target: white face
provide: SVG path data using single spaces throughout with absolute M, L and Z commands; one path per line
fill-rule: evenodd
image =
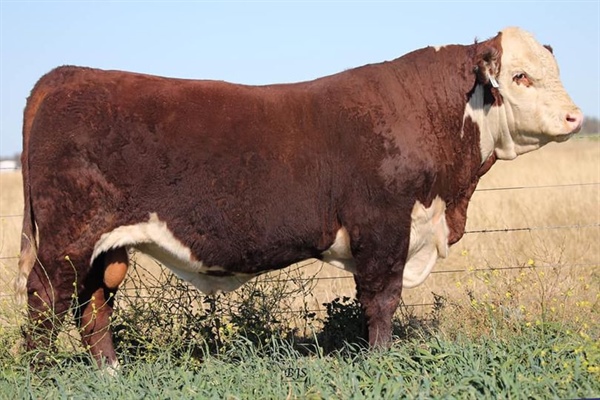
M 514 149 L 517 155 L 533 150 L 551 141 L 565 141 L 580 129 L 583 121 L 582 113 L 569 97 L 560 80 L 558 65 L 551 51 L 540 44 L 529 33 L 517 28 L 509 28 L 501 32 L 502 53 L 500 71 L 498 78 L 499 89 L 503 99 L 509 130 L 515 145 Z

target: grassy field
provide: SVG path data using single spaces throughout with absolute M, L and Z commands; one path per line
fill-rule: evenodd
M 150 260 L 135 254 L 137 267 L 128 277 L 117 320 L 120 327 L 132 325 L 117 336 L 125 366 L 115 379 L 96 371 L 81 354 L 74 330 L 63 335 L 56 358 L 57 367 L 31 373 L 20 345 L 18 326 L 23 317 L 12 301 L 12 283 L 16 269 L 22 208 L 21 175 L 0 173 L 0 392 L 0 398 L 81 398 L 85 397 L 162 398 L 333 398 L 430 397 L 491 398 L 571 398 L 600 396 L 600 184 L 600 140 L 580 139 L 553 145 L 510 162 L 499 162 L 482 180 L 470 204 L 466 234 L 423 285 L 404 292 L 404 306 L 399 310 L 396 334 L 402 337 L 388 352 L 322 352 L 327 343 L 351 340 L 355 303 L 340 296 L 354 297 L 352 277 L 330 266 L 313 261 L 303 268 L 267 275 L 233 295 L 219 297 L 217 302 L 198 296 L 184 284 L 173 280 Z M 303 350 L 297 340 L 290 344 L 291 336 L 307 337 L 312 350 Z M 314 350 L 315 339 L 324 347 Z
M 520 339 L 482 338 L 474 341 L 461 339 L 450 341 L 446 339 L 412 340 L 394 346 L 391 350 L 367 352 L 354 348 L 351 355 L 341 353 L 307 356 L 297 352 L 284 343 L 270 344 L 268 355 L 258 354 L 254 347 L 239 341 L 234 352 L 220 356 L 211 356 L 201 361 L 185 355 L 175 358 L 165 351 L 150 361 L 130 361 L 115 378 L 99 372 L 79 361 L 65 361 L 57 367 L 33 374 L 23 366 L 4 365 L 0 374 L 0 397 L 8 399 L 81 399 L 85 398 L 104 399 L 208 399 L 287 399 L 296 398 L 319 399 L 400 399 L 463 398 L 467 399 L 572 398 L 596 397 L 600 392 L 597 376 L 587 371 L 586 360 L 579 339 L 542 335 L 540 331 L 532 331 Z

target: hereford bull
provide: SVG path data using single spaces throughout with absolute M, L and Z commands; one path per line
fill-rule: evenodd
M 232 290 L 259 274 L 314 257 L 352 272 L 366 318 L 370 345 L 387 344 L 391 338 L 391 322 L 403 289 L 423 283 L 435 264 L 464 233 L 468 202 L 480 178 L 499 159 L 509 160 L 553 141 L 565 141 L 580 129 L 584 117 L 563 88 L 552 51 L 519 28 L 508 28 L 486 42 L 419 49 L 392 61 L 363 66 L 309 82 L 261 86 L 248 86 L 217 81 L 173 79 L 132 73 L 65 66 L 54 69 L 37 82 L 25 107 L 23 134 L 24 223 L 17 286 L 21 298 L 27 297 L 32 328 L 25 332 L 28 349 L 50 344 L 54 322 L 59 321 L 76 297 L 76 317 L 84 343 L 98 362 L 116 363 L 109 322 L 115 293 L 126 274 L 130 247 L 150 255 L 205 293 Z

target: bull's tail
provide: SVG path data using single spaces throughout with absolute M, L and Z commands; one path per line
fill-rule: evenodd
M 31 198 L 25 171 L 23 165 L 23 176 L 25 195 L 24 215 L 21 242 L 21 247 L 20 256 L 18 264 L 18 273 L 15 282 L 15 289 L 17 304 L 21 305 L 25 303 L 27 299 L 27 283 L 29 275 L 34 266 L 37 255 L 37 246 L 36 229 L 31 201 Z

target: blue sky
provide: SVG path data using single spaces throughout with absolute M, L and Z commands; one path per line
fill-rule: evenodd
M 540 42 L 551 44 L 558 60 L 564 85 L 586 115 L 600 116 L 600 1 L 538 2 L 516 1 L 421 1 L 417 2 L 385 1 L 208 2 L 192 1 L 0 1 L 0 155 L 9 156 L 21 151 L 22 111 L 29 92 L 39 77 L 56 66 L 67 64 L 126 70 L 174 77 L 224 80 L 248 84 L 261 84 L 308 80 L 369 63 L 392 59 L 412 50 L 430 45 L 473 42 L 474 38 L 487 39 L 506 26 L 520 26 L 534 33 Z

